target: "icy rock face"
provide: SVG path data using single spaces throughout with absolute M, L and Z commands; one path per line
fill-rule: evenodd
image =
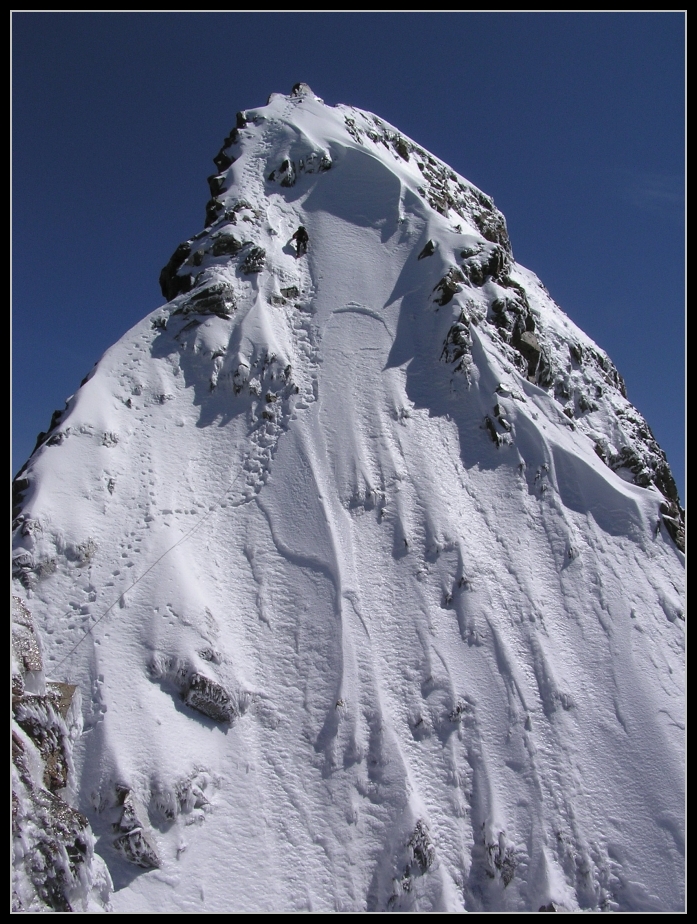
M 73 749 L 82 727 L 79 696 L 75 685 L 45 680 L 40 647 L 29 610 L 19 598 L 14 598 L 12 610 L 12 644 L 13 650 L 12 701 L 13 713 L 12 746 L 13 912 L 74 911 L 96 913 L 110 910 L 111 881 L 103 861 L 94 854 L 94 838 L 88 820 L 70 804 L 74 795 Z
M 145 869 L 158 868 L 161 864 L 154 841 L 153 835 L 149 824 L 147 812 L 130 791 L 124 790 L 121 794 L 123 806 L 121 816 L 118 822 L 114 824 L 114 828 L 118 833 L 113 842 L 114 848 L 124 856 L 127 861 Z
M 215 161 L 204 228 L 177 248 L 159 277 L 165 302 L 109 350 L 55 419 L 16 481 L 14 566 L 17 594 L 31 603 L 38 634 L 18 629 L 17 642 L 30 681 L 41 638 L 51 675 L 82 689 L 85 732 L 74 751 L 78 808 L 89 818 L 118 886 L 112 902 L 119 913 L 218 913 L 236 911 L 680 910 L 683 906 L 683 515 L 668 464 L 609 358 L 562 313 L 535 275 L 515 262 L 504 219 L 490 198 L 384 120 L 348 106 L 327 107 L 305 84 L 239 114 Z M 306 253 L 297 247 L 300 226 L 308 232 Z M 46 779 L 63 780 L 60 760 Z

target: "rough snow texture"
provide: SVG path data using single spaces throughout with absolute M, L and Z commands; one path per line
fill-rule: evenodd
M 108 351 L 50 428 L 18 480 L 16 575 L 41 632 L 50 674 L 83 690 L 85 731 L 76 750 L 81 810 L 89 817 L 114 880 L 113 909 L 119 913 L 411 910 L 678 910 L 683 908 L 683 516 L 668 465 L 607 356 L 562 313 L 534 274 L 514 262 L 503 217 L 488 197 L 382 120 L 348 106 L 327 107 L 303 84 L 289 96 L 274 94 L 266 107 L 241 113 L 216 160 L 204 230 L 179 247 L 160 278 L 167 301 Z M 301 224 L 309 231 L 308 254 L 297 258 L 292 236 Z

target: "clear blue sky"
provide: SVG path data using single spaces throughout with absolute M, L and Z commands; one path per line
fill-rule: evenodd
M 142 317 L 162 303 L 157 275 L 177 245 L 202 228 L 212 161 L 238 110 L 263 105 L 271 91 L 286 92 L 303 79 L 329 104 L 344 102 L 375 112 L 447 162 L 490 195 L 507 217 L 515 257 L 538 274 L 565 312 L 607 351 L 627 381 L 629 398 L 643 412 L 669 459 L 684 503 L 684 278 L 684 15 L 679 13 L 238 14 L 20 13 L 13 14 L 13 473 L 27 459 L 37 435 L 105 350 Z

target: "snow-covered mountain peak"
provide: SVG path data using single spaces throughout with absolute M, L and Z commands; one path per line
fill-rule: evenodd
M 77 746 L 79 808 L 88 814 L 117 888 L 112 901 L 117 911 L 406 910 L 677 909 L 682 903 L 682 511 L 666 460 L 611 361 L 554 303 L 537 277 L 514 261 L 504 218 L 488 196 L 379 117 L 348 106 L 328 107 L 303 83 L 287 96 L 273 93 L 264 107 L 242 111 L 216 158 L 204 229 L 179 245 L 159 278 L 166 302 L 111 347 L 53 423 L 17 480 L 15 569 L 18 595 L 33 616 L 44 647 L 46 671 L 82 689 L 85 731 Z

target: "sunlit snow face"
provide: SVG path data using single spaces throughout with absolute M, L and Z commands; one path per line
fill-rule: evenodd
M 666 524 L 676 512 L 663 488 L 660 450 L 645 434 L 612 363 L 556 306 L 536 276 L 514 262 L 504 220 L 489 198 L 377 116 L 346 107 L 329 108 L 307 91 L 241 115 L 225 146 L 205 229 L 178 249 L 163 273 L 166 303 L 112 346 L 54 425 L 22 476 L 17 520 L 16 589 L 37 626 L 45 675 L 68 679 L 82 690 L 85 732 L 74 749 L 76 800 L 88 816 L 116 885 L 111 907 L 121 913 L 224 911 L 243 911 L 364 910 L 671 910 L 680 906 L 682 862 L 675 836 L 682 813 L 682 561 Z

